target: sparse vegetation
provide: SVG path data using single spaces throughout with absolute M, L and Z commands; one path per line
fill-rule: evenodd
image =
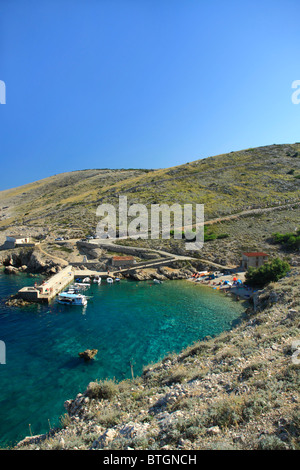
M 145 204 L 202 203 L 205 209 L 205 219 L 233 214 L 250 208 L 274 206 L 299 200 L 300 183 L 297 175 L 300 169 L 300 159 L 292 156 L 300 154 L 300 144 L 275 145 L 239 151 L 199 160 L 171 168 L 155 170 L 131 169 L 112 170 L 100 169 L 77 171 L 56 175 L 34 183 L 0 193 L 1 206 L 10 206 L 9 218 L 1 220 L 1 225 L 11 225 L 21 218 L 23 224 L 52 227 L 64 225 L 75 224 L 77 228 L 89 230 L 91 226 L 95 227 L 97 223 L 96 209 L 99 204 L 106 202 L 113 203 L 117 208 L 119 195 L 127 195 L 129 205 L 136 202 Z
M 91 382 L 88 387 L 87 390 L 87 396 L 91 398 L 106 399 L 110 399 L 117 393 L 118 389 L 117 384 L 112 380 L 105 380 L 103 381 L 95 382 Z

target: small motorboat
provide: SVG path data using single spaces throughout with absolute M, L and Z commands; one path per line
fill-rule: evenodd
M 93 283 L 100 285 L 101 283 L 101 277 L 99 276 L 95 276 L 93 280 Z
M 82 282 L 85 283 L 90 283 L 91 281 L 92 280 L 88 277 L 84 278 Z
M 108 282 L 106 283 L 113 283 L 113 279 L 110 277 L 108 277 L 106 281 Z
M 84 295 L 72 293 L 64 292 L 58 295 L 58 302 L 62 304 L 76 306 L 83 306 L 87 305 L 87 299 Z
M 162 282 L 162 281 L 157 279 L 153 279 L 153 282 L 159 284 L 163 283 Z
M 115 282 L 119 282 L 120 280 L 120 278 L 115 278 Z
M 68 288 L 64 293 L 73 294 L 80 294 L 81 289 L 74 286 L 72 286 Z
M 80 288 L 84 290 L 89 287 L 90 287 L 90 284 L 88 283 L 76 282 L 74 285 L 75 288 Z

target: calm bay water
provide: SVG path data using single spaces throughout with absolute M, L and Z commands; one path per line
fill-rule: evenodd
M 92 296 L 86 307 L 72 307 L 58 304 L 54 301 L 51 305 L 31 305 L 23 309 L 5 306 L 5 300 L 23 286 L 33 285 L 36 280 L 25 275 L 11 276 L 0 274 L 0 339 L 6 344 L 6 364 L 0 364 L 0 447 L 9 446 L 29 434 L 29 423 L 33 434 L 45 433 L 49 430 L 49 419 L 51 426 L 59 425 L 61 416 L 65 413 L 63 403 L 86 389 L 89 382 L 96 379 L 113 378 L 120 380 L 131 377 L 130 362 L 136 375 L 140 375 L 144 365 L 161 360 L 168 352 L 180 352 L 183 348 L 208 335 L 212 336 L 229 329 L 239 320 L 244 309 L 242 305 L 214 290 L 185 281 L 167 281 L 159 285 L 149 282 L 123 281 L 110 285 L 103 281 L 101 285 L 92 285 L 87 294 Z M 88 348 L 97 348 L 98 353 L 94 361 L 86 363 L 78 357 L 78 353 Z

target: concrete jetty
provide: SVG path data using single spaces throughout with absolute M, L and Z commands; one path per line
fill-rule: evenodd
M 55 274 L 41 284 L 32 286 L 24 287 L 18 291 L 19 297 L 25 300 L 32 302 L 44 302 L 48 303 L 60 292 L 66 288 L 70 283 L 74 282 L 74 279 L 79 278 L 83 279 L 86 277 L 92 278 L 98 276 L 105 278 L 110 275 L 106 272 L 100 272 L 88 270 L 76 270 L 73 266 L 69 265 L 63 269 L 59 272 Z M 114 273 L 110 273 L 111 277 L 115 277 Z
M 74 269 L 69 265 L 63 269 L 41 284 L 30 287 L 24 287 L 17 292 L 22 299 L 34 302 L 48 302 L 52 299 L 69 284 L 74 281 Z

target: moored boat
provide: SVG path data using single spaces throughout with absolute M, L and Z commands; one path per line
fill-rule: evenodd
M 77 282 L 73 285 L 77 288 L 83 289 L 84 290 L 89 287 L 90 287 L 90 284 L 88 283 Z
M 69 305 L 82 306 L 87 305 L 87 299 L 85 295 L 66 292 L 64 292 L 58 295 L 58 302 L 62 304 Z
M 95 276 L 93 280 L 93 283 L 95 283 L 99 285 L 100 283 L 101 285 L 101 277 L 99 276 Z

